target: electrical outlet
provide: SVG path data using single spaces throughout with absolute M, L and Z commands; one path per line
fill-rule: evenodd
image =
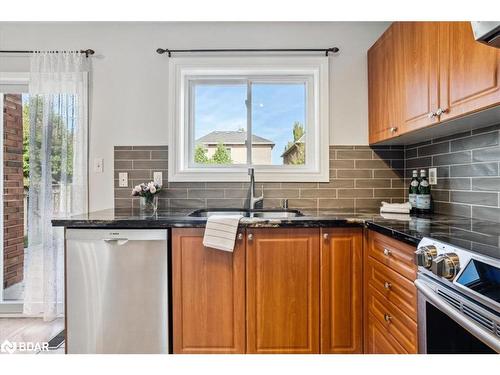
M 97 173 L 103 173 L 103 158 L 94 158 L 94 172 Z
M 156 184 L 161 185 L 162 185 L 162 172 L 154 172 L 153 175 L 153 180 Z
M 120 172 L 119 175 L 119 187 L 128 187 L 128 173 L 126 172 Z
M 428 172 L 429 178 L 429 184 L 432 185 L 437 185 L 437 168 L 429 168 Z

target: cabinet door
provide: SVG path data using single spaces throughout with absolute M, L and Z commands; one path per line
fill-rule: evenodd
M 321 353 L 362 353 L 362 255 L 362 228 L 336 228 L 334 229 L 321 229 L 321 246 Z
M 368 52 L 368 85 L 369 107 L 369 143 L 372 144 L 399 135 L 399 128 L 401 120 L 401 103 L 400 99 L 401 89 L 399 67 L 399 51 L 395 37 L 394 25 L 392 25 L 370 49 Z
M 441 121 L 477 111 L 500 103 L 500 49 L 490 47 L 475 41 L 470 22 L 442 22 L 440 31 L 442 48 L 440 77 L 441 87 L 441 96 L 440 107 L 447 111 L 439 117 Z
M 247 229 L 247 353 L 319 353 L 319 229 L 306 228 L 274 228 L 262 229 Z
M 173 339 L 174 353 L 245 353 L 245 242 L 238 239 L 233 253 L 204 247 L 202 242 L 204 229 L 172 229 L 173 315 Z
M 438 109 L 439 99 L 439 22 L 398 22 L 396 30 L 401 44 L 402 52 L 401 71 L 403 86 L 402 105 L 403 115 L 402 132 L 404 133 L 437 123 L 440 118 L 431 115 Z

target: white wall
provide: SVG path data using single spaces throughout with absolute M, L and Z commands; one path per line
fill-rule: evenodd
M 341 54 L 331 58 L 331 121 L 330 144 L 367 144 L 367 84 L 366 51 L 389 25 L 385 22 L 263 23 L 153 23 L 16 23 L 0 22 L 0 49 L 94 49 L 96 54 L 92 59 L 90 158 L 103 157 L 105 162 L 103 174 L 90 173 L 90 210 L 113 207 L 113 145 L 146 145 L 167 144 L 167 69 L 168 57 L 156 54 L 156 48 L 305 48 L 338 46 Z M 29 66 L 27 57 L 0 55 L 0 71 L 27 71 Z

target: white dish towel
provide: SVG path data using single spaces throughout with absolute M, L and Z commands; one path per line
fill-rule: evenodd
M 382 207 L 380 208 L 380 212 L 398 213 L 403 214 L 409 214 L 411 209 L 412 208 L 410 203 L 409 202 L 401 203 L 394 203 L 382 202 Z
M 213 248 L 225 251 L 232 252 L 234 248 L 239 222 L 243 215 L 213 215 L 208 217 L 208 218 L 204 234 L 203 242 L 204 246 Z

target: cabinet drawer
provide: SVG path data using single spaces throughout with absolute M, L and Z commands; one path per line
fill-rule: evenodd
M 367 301 L 368 313 L 374 316 L 377 320 L 394 339 L 409 353 L 417 353 L 418 346 L 417 345 L 418 340 L 417 327 L 416 323 L 394 305 L 387 299 L 372 287 L 369 287 Z
M 416 267 L 414 263 L 414 254 L 415 248 L 386 236 L 380 234 L 373 231 L 369 231 L 368 244 L 368 255 L 376 259 L 385 265 L 409 279 L 413 281 L 416 277 Z
M 376 260 L 368 257 L 367 268 L 367 279 L 368 285 L 379 291 L 383 296 L 396 305 L 413 319 L 416 321 L 417 311 L 417 292 L 413 282 L 409 280 L 385 266 Z
M 368 315 L 366 346 L 366 354 L 408 354 L 408 352 L 399 344 L 395 338 L 390 335 L 386 329 L 383 324 L 379 323 L 377 319 L 370 312 Z

